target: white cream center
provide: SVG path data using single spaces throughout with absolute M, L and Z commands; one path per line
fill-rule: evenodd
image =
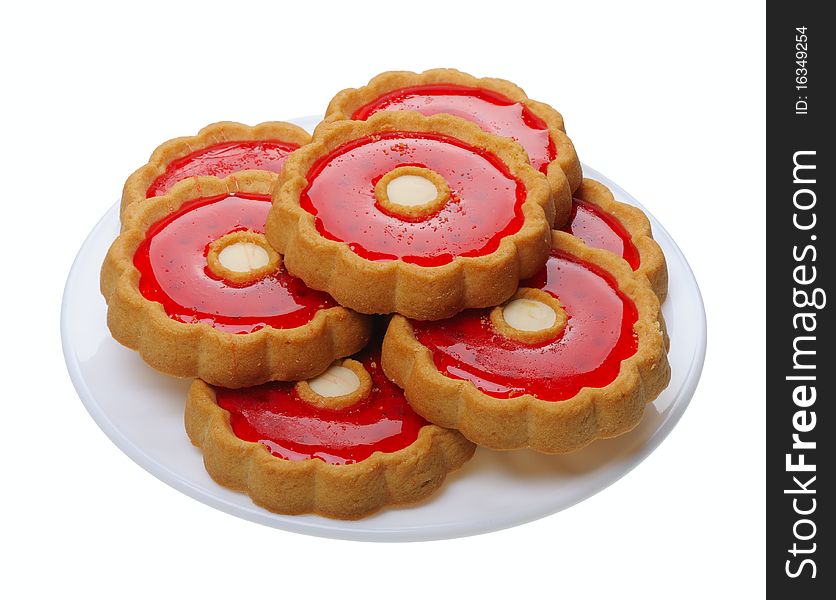
M 387 185 L 386 191 L 390 202 L 404 206 L 412 207 L 422 205 L 434 201 L 438 194 L 438 191 L 434 183 L 427 178 L 417 175 L 401 175 L 392 179 Z
M 266 266 L 269 262 L 269 256 L 267 251 L 260 245 L 248 242 L 237 242 L 228 245 L 222 249 L 218 256 L 218 260 L 223 267 L 231 271 L 241 273 L 246 273 Z
M 508 324 L 515 329 L 523 331 L 539 331 L 552 327 L 556 321 L 557 316 L 554 310 L 546 304 L 540 301 L 523 298 L 519 298 L 508 303 L 503 309 L 503 317 Z
M 312 379 L 308 380 L 308 384 L 313 391 L 320 396 L 329 397 L 336 397 L 341 396 L 355 392 L 360 386 L 360 380 L 356 373 L 350 369 L 342 366 L 331 366 L 322 374 Z

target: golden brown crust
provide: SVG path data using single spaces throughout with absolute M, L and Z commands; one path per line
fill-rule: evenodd
M 572 142 L 566 134 L 562 115 L 548 104 L 531 100 L 520 87 L 509 81 L 496 78 L 478 78 L 455 69 L 439 68 L 418 73 L 407 71 L 393 71 L 381 73 L 370 80 L 368 84 L 360 88 L 348 88 L 338 93 L 330 102 L 325 115 L 325 121 L 350 120 L 357 110 L 385 94 L 401 88 L 419 85 L 451 84 L 484 89 L 498 93 L 515 102 L 520 102 L 546 123 L 557 150 L 556 158 L 548 168 L 549 181 L 555 193 L 561 196 L 567 182 L 572 192 L 577 189 L 582 179 L 582 168 Z M 558 211 L 557 226 L 561 226 L 569 216 Z M 560 167 L 553 171 L 552 167 Z
M 445 377 L 435 366 L 430 350 L 418 342 L 408 320 L 397 315 L 392 318 L 383 343 L 382 365 L 387 376 L 403 388 L 409 402 L 418 413 L 437 425 L 458 429 L 464 436 L 478 444 L 497 449 L 507 449 L 527 447 L 546 453 L 563 453 L 578 449 L 597 439 L 617 436 L 635 427 L 641 419 L 645 404 L 656 398 L 669 382 L 670 370 L 666 353 L 659 301 L 643 278 L 636 276 L 623 260 L 606 251 L 590 248 L 569 234 L 557 231 L 552 234 L 555 247 L 604 268 L 614 276 L 620 290 L 633 300 L 638 310 L 638 319 L 634 327 L 638 342 L 637 353 L 622 362 L 618 377 L 604 388 L 584 388 L 573 398 L 556 402 L 540 400 L 530 394 L 507 399 L 497 399 L 480 392 L 471 382 Z
M 217 276 L 234 283 L 241 284 L 252 282 L 276 271 L 281 267 L 281 257 L 269 244 L 263 234 L 247 231 L 237 231 L 226 235 L 212 242 L 209 246 L 206 258 L 209 269 Z M 239 243 L 252 244 L 260 247 L 267 253 L 268 259 L 267 264 L 262 267 L 244 272 L 234 271 L 225 267 L 221 261 L 221 254 L 227 247 Z
M 347 408 L 368 397 L 373 387 L 373 383 L 370 375 L 360 362 L 349 358 L 342 360 L 335 361 L 334 366 L 340 366 L 353 372 L 359 382 L 357 389 L 339 396 L 322 396 L 313 389 L 308 380 L 301 380 L 296 383 L 296 392 L 301 400 L 317 407 L 338 410 Z
M 273 196 L 273 205 L 267 219 L 266 234 L 269 241 L 283 255 L 288 271 L 299 277 L 310 287 L 328 292 L 342 305 L 367 314 L 396 312 L 417 319 L 437 319 L 450 316 L 465 308 L 494 306 L 514 294 L 520 279 L 532 275 L 541 268 L 550 250 L 549 227 L 555 216 L 554 204 L 545 177 L 530 166 L 522 148 L 510 140 L 486 133 L 470 122 L 447 115 L 424 116 L 411 111 L 380 112 L 365 121 L 341 121 L 317 126 L 312 142 L 289 156 Z M 443 133 L 493 153 L 507 165 L 511 173 L 525 184 L 527 196 L 522 208 L 525 221 L 520 231 L 504 238 L 496 251 L 480 257 L 458 257 L 444 266 L 424 267 L 398 260 L 372 261 L 364 259 L 349 249 L 348 244 L 327 239 L 317 232 L 314 216 L 300 207 L 300 195 L 308 184 L 306 175 L 316 160 L 351 140 L 375 133 L 402 130 Z
M 449 472 L 459 468 L 472 456 L 475 446 L 455 431 L 431 425 L 422 428 L 415 442 L 403 449 L 392 453 L 376 452 L 366 460 L 349 465 L 333 465 L 317 459 L 290 461 L 273 456 L 263 444 L 243 441 L 233 433 L 228 412 L 217 406 L 214 390 L 203 381 L 195 380 L 190 388 L 185 411 L 185 427 L 191 442 L 203 450 L 205 468 L 212 478 L 219 484 L 248 494 L 255 503 L 271 511 L 286 514 L 315 513 L 337 519 L 358 519 L 389 505 L 408 504 L 424 499 L 440 487 Z
M 270 174 L 257 171 L 244 171 L 223 179 L 211 177 L 191 178 L 176 185 L 169 194 L 131 205 L 125 214 L 123 231 L 112 245 L 103 263 L 101 275 L 101 291 L 108 304 L 108 325 L 113 336 L 120 343 L 137 351 L 148 364 L 161 372 L 180 377 L 199 377 L 213 384 L 231 388 L 250 386 L 272 380 L 293 380 L 313 377 L 325 370 L 334 359 L 353 354 L 363 347 L 370 336 L 372 324 L 369 318 L 342 307 L 320 310 L 308 324 L 290 329 L 266 327 L 249 334 L 225 333 L 203 323 L 186 324 L 169 318 L 161 304 L 146 299 L 139 291 L 140 274 L 133 262 L 133 257 L 149 227 L 190 200 L 235 191 L 269 194 L 274 180 Z
M 489 317 L 495 330 L 505 337 L 527 344 L 537 344 L 556 337 L 565 329 L 568 319 L 560 301 L 550 294 L 540 289 L 532 288 L 519 288 L 517 292 L 510 298 L 506 304 L 496 307 L 490 312 Z M 533 300 L 544 304 L 554 311 L 555 319 L 552 325 L 544 329 L 533 331 L 516 329 L 507 322 L 505 318 L 504 308 L 512 301 L 523 299 Z
M 603 184 L 597 181 L 585 178 L 582 184 L 575 194 L 576 198 L 594 204 L 613 216 L 625 227 L 639 253 L 640 263 L 637 273 L 647 278 L 660 301 L 664 302 L 667 294 L 668 282 L 668 273 L 665 257 L 659 245 L 653 238 L 650 221 L 644 213 L 637 207 L 616 201 L 611 191 Z
M 191 153 L 214 144 L 230 141 L 269 140 L 278 140 L 300 146 L 310 142 L 310 135 L 302 128 L 292 124 L 283 122 L 265 122 L 254 126 L 250 126 L 235 122 L 224 121 L 211 124 L 201 129 L 196 136 L 179 137 L 165 142 L 155 149 L 147 163 L 134 172 L 127 180 L 123 189 L 120 212 L 122 216 L 129 205 L 139 200 L 145 200 L 148 188 L 166 169 L 170 163 Z M 271 174 L 274 179 L 276 174 Z
M 439 211 L 450 199 L 450 191 L 446 181 L 436 172 L 423 167 L 413 166 L 400 166 L 382 176 L 374 188 L 375 195 L 379 204 L 387 211 L 410 219 L 423 218 Z M 431 182 L 436 187 L 436 197 L 425 204 L 410 206 L 401 205 L 389 198 L 388 187 L 393 180 L 403 176 L 417 176 L 422 177 Z

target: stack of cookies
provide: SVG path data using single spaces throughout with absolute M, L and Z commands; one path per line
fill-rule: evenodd
M 190 440 L 203 451 L 206 470 L 219 484 L 242 491 L 268 510 L 290 514 L 312 512 L 335 518 L 361 518 L 387 505 L 417 502 L 430 494 L 480 446 L 500 450 L 527 448 L 546 453 L 565 453 L 630 430 L 670 380 L 666 334 L 660 307 L 668 288 L 665 260 L 640 209 L 617 202 L 605 185 L 582 177 L 581 166 L 560 114 L 508 81 L 473 77 L 449 68 L 420 73 L 390 72 L 336 95 L 313 136 L 291 124 L 272 122 L 252 127 L 226 122 L 207 126 L 197 136 L 166 141 L 126 183 L 122 201 L 122 230 L 105 259 L 100 280 L 112 336 L 162 373 L 194 379 L 186 400 L 185 425 Z

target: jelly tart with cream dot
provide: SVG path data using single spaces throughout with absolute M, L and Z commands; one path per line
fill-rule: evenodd
M 529 277 L 541 268 L 550 250 L 550 228 L 556 211 L 545 176 L 530 165 L 522 148 L 512 140 L 488 134 L 470 122 L 447 115 L 424 116 L 412 111 L 378 113 L 365 121 L 340 121 L 318 126 L 312 142 L 289 157 L 276 189 L 266 227 L 267 240 L 283 255 L 288 270 L 315 289 L 326 291 L 343 305 L 366 314 L 397 312 L 416 319 L 436 319 L 450 316 L 465 308 L 493 306 L 512 296 L 521 278 Z
M 598 438 L 614 437 L 631 429 L 640 421 L 646 403 L 652 401 L 666 387 L 670 376 L 660 304 L 645 278 L 637 276 L 624 261 L 609 252 L 589 247 L 567 233 L 555 231 L 552 252 L 543 270 L 524 282 L 511 300 L 492 309 L 467 310 L 449 319 L 433 322 L 416 322 L 397 315 L 392 318 L 384 340 L 382 362 L 386 374 L 403 388 L 414 410 L 435 424 L 457 429 L 475 443 L 497 449 L 530 448 L 547 453 L 561 453 L 578 449 Z
M 521 88 L 509 81 L 493 78 L 478 78 L 454 69 L 434 69 L 419 73 L 400 71 L 386 72 L 376 76 L 364 87 L 341 91 L 331 100 L 326 113 L 326 121 L 350 119 L 364 120 L 381 111 L 413 110 L 428 116 L 441 113 L 451 114 L 474 122 L 487 132 L 514 139 L 524 148 L 533 166 L 547 175 L 554 195 L 560 197 L 578 188 L 582 179 L 582 169 L 572 142 L 565 133 L 564 122 L 560 113 L 547 104 L 531 100 Z M 556 220 L 558 227 L 564 223 L 568 214 L 558 211 Z
M 271 202 L 272 174 L 248 170 L 221 180 L 213 177 L 191 178 L 176 185 L 168 194 L 133 205 L 126 211 L 123 229 L 106 256 L 101 273 L 101 290 L 108 304 L 108 325 L 115 340 L 137 351 L 147 363 L 162 372 L 181 377 L 199 378 L 224 387 L 243 387 L 271 380 L 293 380 L 320 374 L 336 359 L 356 352 L 367 342 L 371 328 L 370 318 L 340 306 L 327 294 L 312 290 L 285 270 L 281 256 L 268 244 L 262 230 Z
M 255 503 L 274 512 L 289 514 L 316 513 L 333 518 L 357 519 L 390 505 L 418 502 L 439 488 L 448 473 L 462 466 L 472 455 L 476 447 L 457 432 L 428 423 L 408 405 L 400 388 L 386 378 L 380 366 L 379 344 L 350 359 L 338 360 L 318 377 L 298 382 L 275 382 L 236 390 L 214 387 L 196 379 L 186 400 L 185 427 L 192 442 L 203 450 L 205 469 L 221 485 L 247 493 Z
M 310 135 L 303 129 L 293 124 L 282 122 L 266 122 L 253 126 L 232 122 L 219 122 L 204 127 L 196 136 L 175 138 L 160 145 L 152 154 L 148 162 L 129 177 L 124 186 L 121 205 L 123 215 L 127 206 L 135 202 L 166 194 L 179 182 L 190 177 L 205 176 L 224 177 L 245 170 L 258 170 L 275 174 L 279 173 L 288 155 L 310 140 Z
M 653 239 L 650 221 L 639 208 L 615 200 L 613 194 L 603 183 L 586 178 L 574 194 L 572 210 L 569 222 L 561 229 L 579 238 L 591 247 L 604 249 L 623 257 L 635 272 L 647 278 L 659 299 L 663 302 L 667 295 L 668 277 L 666 261 L 663 253 L 657 242 Z

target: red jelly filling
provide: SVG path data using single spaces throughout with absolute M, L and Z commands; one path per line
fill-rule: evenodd
M 338 410 L 318 408 L 300 399 L 292 382 L 273 382 L 259 386 L 235 390 L 216 388 L 217 405 L 230 413 L 230 420 L 233 431 L 241 440 L 263 443 L 274 456 L 290 460 L 321 459 L 327 463 L 340 465 L 359 462 L 371 456 L 375 451 L 394 452 L 409 446 L 416 440 L 420 429 L 428 423 L 413 411 L 405 399 L 402 391 L 383 374 L 378 351 L 367 351 L 354 359 L 362 363 L 371 376 L 373 389 L 368 397 L 349 407 Z
M 591 247 L 604 249 L 623 257 L 634 270 L 638 269 L 640 265 L 640 255 L 638 250 L 632 242 L 632 237 L 619 220 L 596 205 L 592 203 L 577 199 L 573 199 L 573 204 L 569 222 L 561 229 L 579 238 Z
M 228 233 L 245 230 L 262 233 L 271 202 L 271 196 L 239 193 L 203 198 L 184 204 L 180 209 L 153 225 L 134 255 L 134 264 L 140 273 L 139 290 L 145 298 L 160 303 L 172 319 L 187 323 L 206 323 L 222 331 L 233 333 L 249 333 L 268 325 L 279 329 L 298 327 L 310 321 L 318 310 L 336 305 L 330 296 L 310 289 L 282 269 L 261 279 L 245 284 L 234 284 L 218 278 L 209 270 L 206 258 L 210 244 Z
M 522 206 L 526 197 L 525 186 L 510 173 L 506 165 L 492 154 L 450 137 L 428 133 L 391 132 L 360 138 L 344 145 L 317 161 L 307 175 L 308 185 L 299 199 L 302 208 L 316 216 L 316 227 L 323 237 L 348 243 L 353 252 L 369 260 L 401 260 L 425 266 L 447 265 L 455 256 L 480 256 L 494 252 L 504 237 L 519 231 L 524 221 Z M 399 166 L 419 166 L 434 170 L 446 180 L 452 197 L 440 210 L 422 219 L 405 219 L 383 210 L 377 202 L 373 186 L 388 172 Z
M 637 343 L 633 328 L 638 316 L 634 303 L 620 292 L 613 277 L 598 267 L 559 251 L 553 251 L 544 269 L 521 286 L 542 289 L 559 299 L 567 313 L 568 323 L 563 332 L 554 339 L 535 345 L 527 345 L 500 335 L 493 329 L 489 316 L 490 310 L 468 310 L 448 320 L 433 322 L 412 322 L 417 339 L 431 351 L 436 366 L 441 373 L 452 378 L 471 381 L 482 392 L 498 398 L 509 398 L 529 393 L 542 400 L 557 401 L 573 397 L 584 387 L 603 387 L 614 381 L 619 372 L 621 361 L 636 353 Z
M 532 165 L 544 173 L 549 163 L 555 159 L 556 149 L 545 122 L 534 114 L 524 105 L 513 101 L 498 93 L 484 89 L 448 84 L 435 84 L 405 87 L 386 94 L 357 110 L 352 118 L 356 120 L 365 120 L 374 113 L 386 110 L 413 110 L 428 116 L 440 113 L 450 114 L 476 123 L 485 131 L 514 139 L 520 143 L 529 155 Z
M 288 155 L 299 147 L 293 144 L 272 140 L 255 140 L 253 141 L 236 141 L 214 144 L 191 153 L 170 163 L 164 171 L 149 187 L 145 196 L 149 198 L 165 194 L 178 182 L 193 176 L 212 176 L 223 178 L 230 174 L 243 170 L 254 169 L 279 173 Z

